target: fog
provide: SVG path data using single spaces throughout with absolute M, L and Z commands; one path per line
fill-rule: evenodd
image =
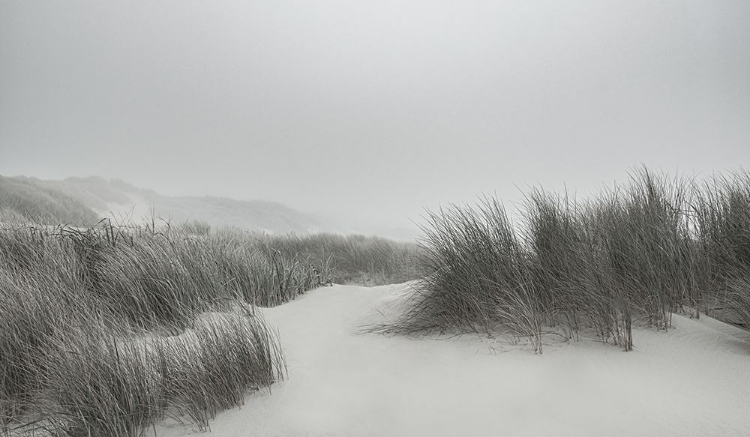
M 486 1 L 187 1 L 133 2 L 0 0 L 0 174 L 54 179 L 93 175 L 119 179 L 169 195 L 217 195 L 235 198 L 273 200 L 307 212 L 320 213 L 349 222 L 408 227 L 429 207 L 474 201 L 480 194 L 493 193 L 510 203 L 520 200 L 520 190 L 533 184 L 585 194 L 622 179 L 639 164 L 674 173 L 709 174 L 750 164 L 750 1 L 650 1 Z

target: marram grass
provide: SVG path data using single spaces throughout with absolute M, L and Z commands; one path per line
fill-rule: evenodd
M 347 237 L 325 234 L 310 236 L 273 236 L 226 229 L 213 231 L 205 224 L 178 226 L 116 226 L 106 220 L 87 228 L 6 222 L 0 232 L 0 366 L 0 435 L 113 436 L 141 436 L 157 420 L 168 416 L 205 430 L 218 411 L 242 404 L 248 393 L 266 389 L 285 376 L 284 356 L 275 331 L 265 323 L 255 307 L 281 305 L 310 289 L 336 281 L 354 281 L 366 275 L 381 281 L 415 279 L 414 246 L 370 237 Z
M 415 334 L 436 331 L 473 331 L 492 335 L 500 331 L 528 340 L 538 354 L 542 352 L 542 337 L 549 333 L 571 338 L 586 330 L 629 351 L 633 348 L 633 323 L 668 330 L 673 312 L 680 311 L 699 318 L 701 312 L 750 327 L 750 174 L 743 172 L 702 180 L 667 177 L 644 168 L 633 173 L 629 184 L 616 186 L 582 202 L 567 195 L 547 192 L 540 188 L 529 191 L 521 211 L 521 223 L 512 223 L 499 199 L 487 197 L 475 206 L 452 206 L 428 213 L 421 244 L 426 276 L 414 286 L 410 306 L 398 321 L 373 328 L 380 332 Z

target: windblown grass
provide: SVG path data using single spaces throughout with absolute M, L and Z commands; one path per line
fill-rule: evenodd
M 284 357 L 274 331 L 266 325 L 255 307 L 280 305 L 309 290 L 332 282 L 376 277 L 380 281 L 416 278 L 415 247 L 370 237 L 342 237 L 326 234 L 305 237 L 256 234 L 227 229 L 215 231 L 205 224 L 170 225 L 116 226 L 105 220 L 89 228 L 15 224 L 0 231 L 0 364 L 0 433 L 35 433 L 72 436 L 141 436 L 154 421 L 169 416 L 206 430 L 217 412 L 243 403 L 246 393 L 265 389 L 285 375 Z
M 630 184 L 605 191 L 596 198 L 580 201 L 539 188 L 527 193 L 522 224 L 512 224 L 499 200 L 487 197 L 475 207 L 454 206 L 428 213 L 422 244 L 428 275 L 415 286 L 411 306 L 399 321 L 377 329 L 387 332 L 414 334 L 421 332 L 454 330 L 493 333 L 501 331 L 529 339 L 536 352 L 542 353 L 542 336 L 550 332 L 572 338 L 584 329 L 591 330 L 602 339 L 632 350 L 632 324 L 637 323 L 668 330 L 673 311 L 687 311 L 696 318 L 702 311 L 750 327 L 750 173 L 739 173 L 699 183 L 692 179 L 671 178 L 643 169 L 633 173 Z
M 700 231 L 695 244 L 704 255 L 700 261 L 705 272 L 703 280 L 712 292 L 703 298 L 704 308 L 713 316 L 724 317 L 738 324 L 750 327 L 750 172 L 715 177 L 700 187 L 694 202 L 695 222 Z
M 305 235 L 270 236 L 266 235 L 258 237 L 262 246 L 268 250 L 280 254 L 286 259 L 296 257 L 309 260 L 317 271 L 324 272 L 326 281 L 345 284 L 374 285 L 382 285 L 405 282 L 423 277 L 424 271 L 420 258 L 420 248 L 416 243 L 398 242 L 376 236 L 350 235 L 345 236 L 327 233 Z
M 409 309 L 403 319 L 387 329 L 412 332 L 428 330 L 451 330 L 467 328 L 477 332 L 491 333 L 498 322 L 512 325 L 516 331 L 525 333 L 532 337 L 537 335 L 540 316 L 530 279 L 528 261 L 501 204 L 494 199 L 486 199 L 476 211 L 455 207 L 428 214 L 429 227 L 425 227 L 425 265 L 432 273 L 415 286 L 416 296 L 415 305 Z
M 240 244 L 226 238 L 199 242 L 176 230 L 121 229 L 103 223 L 94 228 L 46 227 L 19 225 L 0 231 L 0 366 L 0 431 L 74 436 L 95 435 L 140 436 L 153 421 L 171 413 L 205 429 L 218 410 L 242 404 L 246 392 L 263 389 L 284 376 L 283 356 L 275 334 L 246 302 L 268 305 L 282 302 L 317 284 L 313 272 L 273 270 L 284 266 L 263 257 L 262 251 L 239 251 Z M 271 275 L 284 276 L 285 283 L 258 282 L 258 278 Z
M 77 327 L 53 336 L 41 351 L 38 396 L 36 412 L 41 418 L 37 429 L 45 429 L 55 435 L 81 436 L 91 435 L 141 436 L 153 422 L 168 415 L 186 419 L 201 429 L 207 429 L 209 421 L 221 410 L 241 405 L 247 392 L 264 389 L 284 375 L 283 359 L 277 341 L 261 319 L 248 313 L 240 314 L 216 313 L 197 318 L 192 328 L 175 337 L 125 335 L 121 332 L 115 332 L 107 325 Z
M 202 429 L 207 429 L 209 420 L 214 418 L 217 412 L 243 403 L 245 393 L 249 390 L 256 391 L 271 385 L 279 375 L 285 375 L 282 353 L 269 330 L 263 324 L 262 319 L 245 314 L 233 314 L 221 313 L 199 319 L 191 331 L 177 337 L 170 338 L 157 344 L 158 349 L 168 358 L 162 366 L 166 396 L 179 411 L 183 412 Z

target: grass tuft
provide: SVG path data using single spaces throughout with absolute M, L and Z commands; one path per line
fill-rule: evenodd
M 701 311 L 736 324 L 750 325 L 750 173 L 742 172 L 705 181 L 679 177 L 672 178 L 643 168 L 632 173 L 630 183 L 606 190 L 595 198 L 580 202 L 566 194 L 549 193 L 540 188 L 529 191 L 522 209 L 522 223 L 511 223 L 499 199 L 485 198 L 474 207 L 455 206 L 428 213 L 422 250 L 428 275 L 415 286 L 410 307 L 398 321 L 375 329 L 384 332 L 412 334 L 434 331 L 473 331 L 492 335 L 500 331 L 528 339 L 537 353 L 542 353 L 542 337 L 550 332 L 570 338 L 577 337 L 582 330 L 591 330 L 605 342 L 611 342 L 631 351 L 633 347 L 632 324 L 639 323 L 661 329 L 669 329 L 673 311 L 688 311 L 697 318 Z
M 92 227 L 51 226 L 21 222 L 7 224 L 0 232 L 0 372 L 0 434 L 45 432 L 54 435 L 77 437 L 93 435 L 140 436 L 156 421 L 167 415 L 205 430 L 218 411 L 243 404 L 246 394 L 265 389 L 285 376 L 285 360 L 275 331 L 265 323 L 256 307 L 280 305 L 311 289 L 339 280 L 380 275 L 381 282 L 398 277 L 412 279 L 415 274 L 412 246 L 369 237 L 343 237 L 326 234 L 302 237 L 255 234 L 228 229 L 213 230 L 201 223 L 189 223 L 184 226 L 157 225 L 155 220 L 146 226 L 116 226 L 105 219 Z M 358 253 L 356 262 L 344 262 L 351 253 Z

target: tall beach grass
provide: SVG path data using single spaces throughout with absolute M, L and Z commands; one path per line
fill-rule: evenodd
M 542 338 L 551 332 L 571 339 L 585 330 L 630 351 L 633 347 L 633 323 L 669 330 L 672 312 L 682 312 L 698 318 L 702 312 L 739 324 L 750 326 L 750 175 L 746 171 L 705 179 L 672 177 L 643 168 L 633 172 L 629 182 L 603 191 L 595 198 L 578 200 L 565 193 L 553 193 L 537 187 L 526 194 L 520 223 L 512 223 L 500 200 L 488 196 L 475 206 L 453 206 L 428 213 L 422 243 L 427 276 L 415 286 L 410 308 L 395 322 L 378 328 L 382 331 L 408 334 L 435 331 L 507 332 L 519 338 L 527 338 L 537 354 L 542 352 Z
M 204 429 L 217 411 L 242 403 L 246 391 L 264 389 L 284 376 L 284 362 L 277 336 L 250 304 L 274 304 L 291 298 L 291 294 L 316 285 L 310 272 L 305 280 L 284 272 L 287 283 L 267 291 L 267 282 L 257 283 L 259 276 L 279 275 L 274 264 L 255 252 L 237 252 L 228 240 L 198 243 L 176 230 L 161 232 L 145 228 L 119 229 L 104 224 L 90 229 L 19 225 L 0 231 L 0 358 L 0 432 L 78 436 L 96 435 L 141 436 L 152 422 L 170 413 Z
M 275 331 L 265 323 L 258 308 L 282 304 L 311 289 L 332 283 L 363 280 L 378 282 L 417 278 L 414 246 L 371 237 L 324 234 L 309 236 L 278 236 L 227 229 L 214 230 L 202 222 L 176 226 L 155 221 L 141 226 L 117 226 L 105 220 L 92 227 L 53 226 L 27 223 L 5 223 L 0 231 L 0 362 L 0 434 L 87 436 L 92 435 L 142 436 L 154 422 L 168 416 L 205 430 L 218 411 L 242 404 L 248 393 L 266 389 L 285 376 L 284 356 Z

